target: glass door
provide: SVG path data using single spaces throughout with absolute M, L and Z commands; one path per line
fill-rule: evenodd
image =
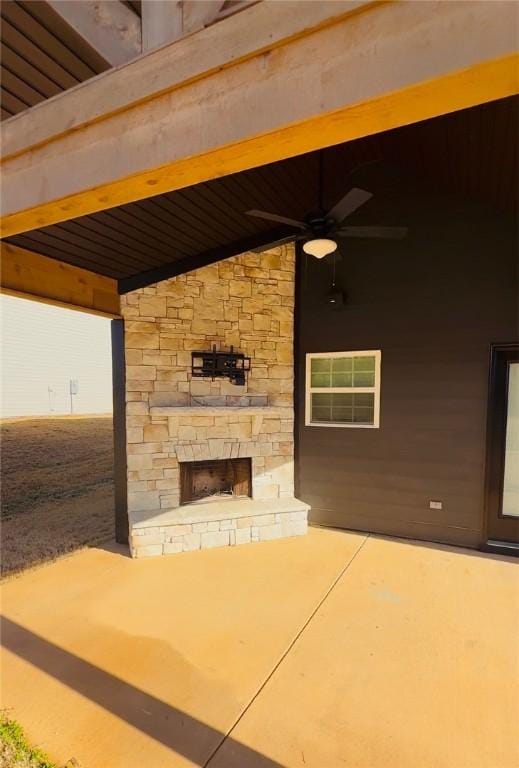
M 486 505 L 486 516 L 487 538 L 489 542 L 505 542 L 512 545 L 519 544 L 519 345 L 497 345 L 492 348 L 491 364 L 487 450 Z

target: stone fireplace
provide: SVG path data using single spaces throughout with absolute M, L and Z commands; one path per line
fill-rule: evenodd
M 252 497 L 251 458 L 231 458 L 190 462 L 184 462 L 180 464 L 180 504 L 221 500 L 235 500 Z
M 246 253 L 123 296 L 125 327 L 128 473 L 128 500 L 131 551 L 134 556 L 166 554 L 213 546 L 224 546 L 306 533 L 308 506 L 294 498 L 293 321 L 294 299 L 294 251 L 291 245 L 260 254 Z M 250 358 L 250 371 L 240 385 L 223 378 L 200 378 L 192 375 L 192 353 L 232 348 Z

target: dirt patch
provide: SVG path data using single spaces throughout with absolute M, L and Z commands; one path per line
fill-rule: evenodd
M 1 540 L 2 562 L 2 575 L 51 559 L 82 546 L 100 543 L 112 539 L 114 523 L 112 417 L 86 417 L 40 418 L 4 421 L 1 426 L 2 535 Z

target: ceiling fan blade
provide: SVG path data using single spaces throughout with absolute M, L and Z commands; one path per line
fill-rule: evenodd
M 353 188 L 329 211 L 329 216 L 331 217 L 339 224 L 346 218 L 370 199 L 374 194 L 359 188 Z
M 300 239 L 295 235 L 283 238 L 273 241 L 270 243 L 252 249 L 252 252 L 257 253 L 261 253 L 270 250 L 270 249 L 286 243 L 296 241 L 294 240 Z
M 402 239 L 408 234 L 408 227 L 374 226 L 352 226 L 350 227 L 343 227 L 338 230 L 336 234 L 340 236 L 354 238 L 368 238 L 391 239 Z
M 254 210 L 245 211 L 246 215 L 252 216 L 270 221 L 274 221 L 280 223 L 288 224 L 288 225 L 302 229 L 306 229 L 307 225 L 303 222 L 286 217 L 275 214 L 254 209 Z

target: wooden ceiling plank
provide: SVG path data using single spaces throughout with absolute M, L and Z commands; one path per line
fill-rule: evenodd
M 142 50 L 141 37 L 141 24 L 137 15 L 120 2 L 94 2 L 94 0 L 47 0 L 47 5 L 60 17 L 65 21 L 67 25 L 111 67 L 121 65 L 141 54 Z
M 229 197 L 237 199 L 243 207 L 244 211 L 256 208 L 264 208 L 267 203 L 255 184 L 247 178 L 250 172 L 244 172 L 223 177 L 219 180 Z M 257 227 L 261 224 L 260 220 L 256 221 L 252 220 L 257 232 Z
M 27 62 L 24 58 L 20 56 L 7 45 L 2 42 L 1 53 L 0 59 L 5 67 L 11 72 L 45 97 L 49 98 L 62 91 L 62 88 L 44 74 Z
M 120 302 L 116 280 L 83 269 L 58 262 L 43 255 L 3 242 L 0 246 L 2 266 L 0 289 L 4 293 L 110 317 L 120 316 Z
M 246 216 L 245 211 L 263 206 L 265 206 L 265 199 L 258 194 L 258 198 L 262 203 L 254 202 L 247 188 L 240 184 L 239 180 L 242 174 L 234 174 L 229 176 L 209 182 L 213 187 L 216 185 L 221 189 L 221 196 L 228 200 L 233 202 L 233 207 L 234 215 L 238 217 L 243 234 L 247 233 L 252 234 L 262 229 L 261 224 L 261 220 Z
M 110 261 L 124 269 L 131 268 L 129 271 L 140 270 L 146 265 L 146 261 L 139 258 L 138 254 L 135 250 L 132 254 L 124 254 L 119 250 L 113 249 L 112 244 L 107 248 L 99 239 L 94 239 L 89 235 L 88 230 L 78 235 L 75 227 L 70 227 L 68 222 L 48 227 L 40 231 L 47 236 L 54 238 L 72 249 L 73 253 L 87 252 L 94 255 L 98 258 Z
M 16 93 L 18 97 L 31 106 L 45 99 L 45 95 L 37 91 L 13 73 L 6 67 L 5 62 L 2 62 L 0 79 L 2 86 L 6 88 L 12 93 Z
M 110 68 L 106 61 L 73 30 L 50 6 L 46 0 L 17 0 L 37 22 L 51 34 L 59 40 L 81 61 L 95 72 L 100 73 Z
M 244 203 L 244 210 L 249 210 L 254 208 L 262 210 L 269 210 L 270 202 L 260 190 L 255 182 L 255 177 L 256 169 L 251 169 L 238 174 L 234 174 L 232 178 L 236 180 L 238 187 L 243 190 L 242 199 Z M 304 164 L 306 176 L 301 175 L 295 178 L 291 177 L 293 180 L 294 189 L 300 189 L 306 185 L 309 181 L 309 177 L 307 172 L 308 166 L 308 155 L 304 155 Z M 283 170 L 287 169 L 287 174 L 291 174 L 288 168 L 292 166 L 292 160 L 287 161 L 283 161 Z M 255 223 L 257 231 L 262 227 L 258 219 Z M 307 209 L 304 205 L 303 208 L 297 211 L 300 216 L 304 209 L 305 213 Z M 293 159 L 296 161 L 303 159 L 302 157 Z
M 291 202 L 288 208 L 285 204 L 285 197 L 282 191 L 283 187 L 283 180 L 282 182 L 283 173 L 275 174 L 275 181 L 272 177 L 272 164 L 258 168 L 258 178 L 262 180 L 263 187 L 265 191 L 265 195 L 270 204 L 270 210 L 281 211 L 286 211 L 285 215 L 290 215 L 293 203 Z M 317 191 L 317 185 L 313 184 L 313 188 Z
M 98 229 L 92 230 L 78 220 L 63 223 L 47 229 L 49 234 L 54 234 L 67 242 L 70 240 L 78 245 L 83 245 L 103 254 L 108 254 L 112 255 L 116 258 L 122 259 L 124 263 L 132 264 L 136 269 L 141 269 L 148 264 L 148 260 L 142 256 L 138 248 L 126 246 L 121 240 L 116 241 L 112 238 L 108 238 L 101 234 Z M 159 258 L 156 263 L 161 263 Z
M 110 254 L 102 253 L 90 248 L 88 243 L 83 243 L 78 245 L 70 241 L 70 237 L 66 240 L 62 237 L 55 234 L 55 230 L 51 235 L 48 231 L 38 230 L 27 233 L 28 237 L 46 247 L 45 255 L 51 255 L 58 254 L 54 257 L 60 259 L 62 253 L 68 254 L 65 260 L 69 263 L 76 263 L 81 266 L 80 261 L 88 262 L 87 268 L 104 273 L 106 269 L 113 271 L 120 275 L 132 274 L 133 270 L 128 268 L 125 264 Z
M 220 237 L 225 241 L 226 240 L 235 238 L 238 233 L 235 223 L 229 221 L 228 212 L 224 210 L 221 201 L 210 188 L 210 184 L 202 184 L 189 188 L 182 189 L 179 193 L 175 195 L 175 200 L 180 201 L 184 209 L 190 211 L 192 215 L 200 222 L 200 227 L 206 228 L 210 227 Z
M 185 214 L 181 215 L 177 206 L 172 204 L 170 200 L 165 195 L 161 195 L 141 202 L 146 208 L 152 203 L 158 207 L 167 214 L 172 225 L 175 229 L 188 234 L 188 239 L 195 250 L 205 250 L 213 241 L 215 233 L 207 231 L 207 227 L 203 228 L 200 222 L 196 220 L 194 224 L 190 222 L 190 218 Z
M 249 209 L 245 204 L 246 199 L 239 192 L 239 187 L 237 183 L 237 178 L 242 174 L 234 174 L 227 176 L 214 179 L 200 186 L 211 190 L 217 197 L 220 202 L 222 213 L 233 222 L 233 227 L 239 232 L 244 232 L 244 211 Z M 260 196 L 265 186 L 259 173 L 260 169 L 254 169 L 254 184 Z M 245 226 L 252 224 L 248 216 Z M 256 230 L 252 229 L 251 233 Z
M 161 236 L 165 243 L 171 243 L 172 240 L 180 245 L 186 255 L 196 251 L 197 247 L 190 235 L 185 233 L 190 230 L 184 227 L 180 228 L 174 224 L 171 217 L 160 205 L 153 197 L 149 199 L 131 204 L 131 210 L 134 214 L 137 210 L 140 215 L 148 219 L 155 229 Z
M 262 168 L 255 168 L 251 173 L 251 179 L 253 186 L 257 189 L 260 202 L 256 205 L 252 205 L 244 207 L 240 214 L 243 218 L 245 211 L 251 208 L 257 208 L 273 212 L 282 213 L 289 216 L 288 210 L 284 205 L 284 199 L 279 189 L 279 184 L 272 184 L 270 178 L 269 172 Z M 259 223 L 252 218 L 246 216 L 249 223 Z M 282 172 L 280 172 L 277 176 L 281 177 Z M 270 169 L 273 164 L 269 164 Z M 289 206 L 292 208 L 293 203 Z
M 131 212 L 124 207 L 110 209 L 104 212 L 99 212 L 90 218 L 94 220 L 99 220 L 112 227 L 117 230 L 122 224 L 126 231 L 132 238 L 135 237 L 135 242 L 137 247 L 142 248 L 147 253 L 151 250 L 162 255 L 171 254 L 171 240 L 164 241 L 161 237 L 157 237 L 156 229 L 150 222 L 148 217 L 141 216 L 139 211 L 135 212 Z
M 243 228 L 244 224 L 240 215 L 233 209 L 226 197 L 222 195 L 214 179 L 205 184 L 200 185 L 195 189 L 189 189 L 183 190 L 183 194 L 184 198 L 193 198 L 196 193 L 196 199 L 201 208 L 207 212 L 207 223 L 215 219 L 221 224 L 226 226 L 227 233 L 227 239 L 235 239 L 243 234 Z
M 294 210 L 295 218 L 302 218 L 310 210 L 314 194 L 312 187 L 312 178 L 310 164 L 306 155 L 304 155 L 280 162 L 283 164 L 282 170 L 283 182 L 286 192 L 286 200 Z M 286 210 L 290 210 L 287 206 Z
M 172 204 L 178 206 L 179 214 L 193 222 L 193 226 L 199 229 L 207 229 L 209 224 L 215 235 L 224 240 L 229 239 L 229 231 L 226 224 L 213 215 L 205 200 L 198 193 L 198 186 L 194 187 L 195 197 L 189 194 L 189 190 L 184 189 L 178 190 L 173 195 L 165 194 L 164 198 Z
M 38 47 L 57 62 L 79 81 L 86 80 L 97 74 L 96 70 L 86 64 L 71 50 L 34 18 L 31 13 L 27 10 L 31 5 L 24 7 L 18 2 L 2 3 L 2 17 L 20 31 Z
M 155 239 L 152 248 L 149 242 L 143 243 L 132 237 L 127 234 L 125 226 L 116 226 L 106 225 L 99 217 L 99 213 L 94 217 L 82 217 L 79 219 L 66 222 L 62 225 L 68 227 L 74 224 L 81 228 L 77 230 L 78 234 L 85 231 L 92 237 L 105 244 L 106 248 L 113 248 L 124 253 L 138 254 L 146 258 L 142 260 L 146 263 L 161 263 L 162 259 L 158 255 L 162 252 Z M 169 254 L 165 253 L 162 255 L 166 256 Z
M 286 211 L 293 211 L 295 218 L 300 218 L 309 212 L 311 204 L 309 190 L 311 187 L 310 170 L 308 160 L 297 165 L 297 161 L 302 158 L 294 158 L 287 161 L 281 161 L 283 164 L 280 174 L 276 173 L 275 166 L 271 164 L 263 167 L 264 172 L 273 176 L 275 185 L 279 187 L 283 206 Z M 322 150 L 326 152 L 331 150 Z
M 77 85 L 80 81 L 71 74 L 24 35 L 2 18 L 2 42 L 9 46 L 17 54 L 26 61 L 28 66 L 33 68 L 41 73 L 59 86 L 58 91 L 62 91 Z
M 4 86 L 1 90 L 0 101 L 1 99 L 2 106 L 14 115 L 18 113 L 27 109 L 28 104 L 13 94 Z

